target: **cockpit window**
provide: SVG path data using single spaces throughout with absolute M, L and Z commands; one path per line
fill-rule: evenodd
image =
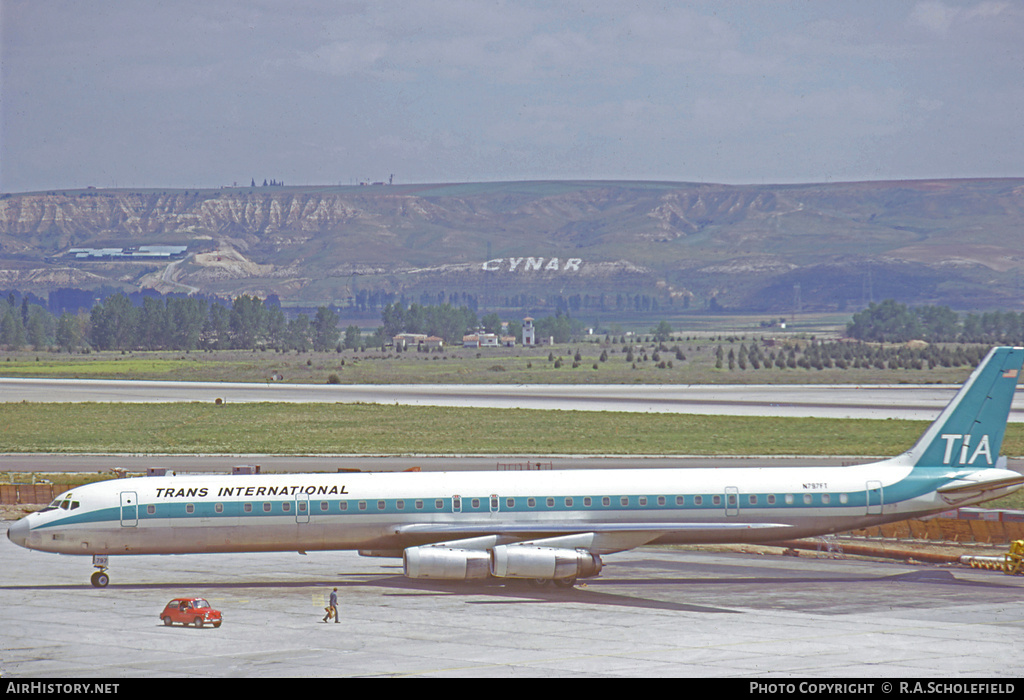
M 59 509 L 66 510 L 73 510 L 80 507 L 80 502 L 71 500 L 71 494 L 66 494 L 55 499 L 48 505 L 39 511 L 41 513 Z

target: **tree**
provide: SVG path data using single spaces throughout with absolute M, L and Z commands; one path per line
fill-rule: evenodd
M 182 350 L 193 350 L 198 348 L 203 329 L 207 316 L 207 305 L 204 300 L 189 298 L 173 298 L 166 301 L 167 318 L 169 319 L 170 331 L 169 341 L 172 348 Z
M 344 343 L 345 349 L 356 349 L 360 347 L 361 339 L 361 332 L 358 326 L 354 325 L 350 325 L 345 328 Z
M 4 304 L 4 308 L 0 308 L 0 344 L 12 349 L 19 349 L 26 343 L 25 329 L 20 315 L 11 304 Z
M 140 312 L 132 304 L 126 295 L 120 293 L 108 297 L 101 303 L 94 306 L 90 314 L 91 322 L 90 344 L 99 350 L 121 349 L 132 349 L 136 346 Z
M 670 339 L 671 335 L 673 332 L 672 326 L 666 321 L 662 320 L 655 329 L 652 330 L 655 342 L 664 342 Z
M 209 349 L 226 349 L 230 347 L 231 311 L 218 302 L 210 304 L 208 315 L 202 331 L 203 344 Z
M 487 332 L 496 334 L 500 332 L 501 328 L 501 320 L 499 314 L 492 312 L 481 317 L 480 322 L 481 325 Z
M 231 347 L 242 349 L 256 349 L 265 332 L 266 326 L 266 309 L 262 300 L 246 295 L 242 295 L 234 299 L 230 315 Z
M 309 318 L 304 314 L 300 314 L 299 316 L 288 323 L 289 343 L 290 348 L 301 352 L 305 352 L 310 350 L 312 346 L 311 337 L 311 328 Z
M 854 315 L 852 321 L 847 324 L 847 335 L 861 340 L 874 341 L 905 342 L 909 340 L 922 337 L 922 329 L 918 317 L 905 306 L 889 298 L 880 304 L 871 303 L 867 309 Z
M 57 321 L 55 332 L 55 342 L 62 351 L 71 352 L 82 344 L 84 336 L 78 317 L 72 315 L 64 311 Z
M 339 332 L 337 327 L 338 317 L 334 311 L 325 306 L 321 306 L 317 310 L 313 323 L 313 346 L 316 351 L 326 351 L 334 348 L 338 343 Z

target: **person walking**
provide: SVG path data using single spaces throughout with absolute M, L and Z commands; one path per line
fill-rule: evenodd
M 327 623 L 332 616 L 334 619 L 335 623 L 339 623 L 337 606 L 338 604 L 337 588 L 335 587 L 330 595 L 329 604 L 327 608 L 327 614 L 322 620 Z

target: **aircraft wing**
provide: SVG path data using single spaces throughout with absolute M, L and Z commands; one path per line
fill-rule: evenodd
M 508 523 L 499 525 L 482 522 L 459 524 L 429 523 L 401 525 L 395 528 L 395 534 L 437 534 L 442 535 L 475 534 L 480 533 L 521 536 L 535 534 L 619 533 L 625 533 L 716 532 L 735 532 L 747 530 L 771 528 L 789 528 L 791 525 L 776 523 L 656 523 L 589 523 L 585 524 L 556 522 Z

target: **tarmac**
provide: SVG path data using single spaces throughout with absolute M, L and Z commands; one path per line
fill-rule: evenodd
M 1010 683 L 1024 675 L 1024 577 L 951 565 L 827 557 L 825 553 L 801 552 L 801 556 L 694 548 L 644 548 L 606 557 L 603 574 L 567 590 L 549 586 L 420 582 L 402 577 L 400 560 L 363 558 L 352 552 L 339 552 L 110 557 L 111 586 L 100 590 L 90 586 L 91 560 L 24 550 L 6 540 L 7 522 L 0 522 L 0 675 L 3 679 L 313 677 L 670 677 L 856 679 L 995 679 Z M 221 628 L 165 627 L 157 617 L 167 600 L 181 596 L 204 596 L 225 615 Z M 326 600 L 335 585 L 339 590 L 341 624 L 322 622 Z

